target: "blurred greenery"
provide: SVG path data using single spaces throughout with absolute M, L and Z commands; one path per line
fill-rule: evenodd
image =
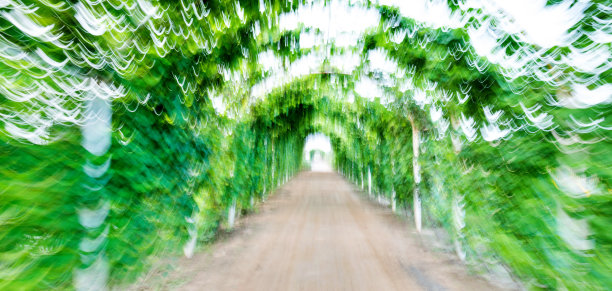
M 78 289 L 74 282 L 80 270 L 94 271 L 100 261 L 108 265 L 108 286 L 119 286 L 137 280 L 157 257 L 187 254 L 191 241 L 200 246 L 213 240 L 221 228 L 230 228 L 232 208 L 238 213 L 254 209 L 253 200 L 262 200 L 302 168 L 304 140 L 310 134 L 319 132 L 331 137 L 335 168 L 351 181 L 411 211 L 415 190 L 421 195 L 424 227 L 443 227 L 470 266 L 486 271 L 502 264 L 529 289 L 608 290 L 612 284 L 612 261 L 611 130 L 601 129 L 579 133 L 582 139 L 599 141 L 566 147 L 557 142 L 556 132 L 538 129 L 525 118 L 519 103 L 531 107 L 562 90 L 530 75 L 508 80 L 498 65 L 492 63 L 482 70 L 474 68 L 474 59 L 483 61 L 471 52 L 456 53 L 471 44 L 465 29 L 428 28 L 401 16 L 396 8 L 372 5 L 381 14 L 380 25 L 365 34 L 354 51 L 362 57 L 359 67 L 349 74 L 330 68 L 327 58 L 320 71 L 295 78 L 266 92 L 262 98 L 252 98 L 254 88 L 275 72 L 266 72 L 258 62 L 258 54 L 270 50 L 284 62 L 293 62 L 317 49 L 299 49 L 300 30 L 279 31 L 279 14 L 295 10 L 301 2 L 267 1 L 263 11 L 257 1 L 158 1 L 151 1 L 160 9 L 148 16 L 145 1 L 112 1 L 100 2 L 25 1 L 0 7 L 2 13 L 32 9 L 28 14 L 40 26 L 52 25 L 58 41 L 33 36 L 4 18 L 0 18 L 0 49 L 7 49 L 0 58 L 1 105 L 0 158 L 0 290 Z M 395 97 L 389 101 L 357 95 L 348 101 L 362 75 L 383 82 L 379 74 L 367 72 L 365 56 L 375 50 L 384 50 L 402 68 L 410 72 L 417 89 L 435 82 L 439 91 L 458 92 L 470 86 L 472 96 L 462 104 L 438 96 L 429 104 L 418 103 L 415 90 L 400 90 L 399 85 L 385 87 L 385 93 Z M 111 148 L 98 156 L 84 147 L 85 122 L 56 117 L 74 111 L 79 118 L 87 112 L 87 99 L 111 99 Z M 487 124 L 486 104 L 504 112 L 508 127 L 517 128 L 506 138 L 494 141 L 467 139 L 458 121 L 470 115 L 478 126 Z M 574 132 L 570 119 L 589 120 L 609 113 L 610 103 L 579 109 L 544 104 L 545 112 L 555 120 L 557 132 Z M 596 192 L 587 189 L 577 198 L 556 183 L 552 173 L 564 167 L 583 170 L 580 175 L 596 178 Z M 113 31 L 93 35 L 76 17 L 77 4 L 115 21 Z M 564 223 L 584 219 L 589 230 L 585 239 L 594 246 L 581 251 L 561 235 Z M 24 128 L 39 121 L 53 120 L 42 140 L 17 138 L 8 128 L 11 121 Z M 43 59 L 10 57 L 10 47 L 32 57 L 39 50 L 54 61 L 69 60 L 61 69 L 44 67 Z M 103 210 L 109 205 L 100 225 L 88 227 L 82 222 L 84 208 Z M 443 131 L 429 112 L 442 107 L 451 127 Z M 390 41 L 391 36 L 402 29 L 417 32 L 398 43 Z M 108 160 L 110 167 L 98 177 L 85 170 L 91 165 L 104 165 Z M 510 38 L 503 43 L 508 52 L 517 51 L 522 45 Z M 34 93 L 30 99 L 22 102 L 11 96 L 17 92 Z M 421 183 L 415 182 L 414 162 L 420 166 Z M 420 136 L 419 148 L 413 148 L 414 127 Z M 15 114 L 31 114 L 20 123 L 13 122 Z M 345 49 L 330 45 L 329 52 L 346 53 Z M 610 74 L 602 74 L 600 82 L 608 83 Z M 398 19 L 392 28 L 386 22 Z

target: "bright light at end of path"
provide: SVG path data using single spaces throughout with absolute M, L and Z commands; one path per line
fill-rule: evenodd
M 304 158 L 305 162 L 310 164 L 310 170 L 318 172 L 330 172 L 333 170 L 331 164 L 332 157 L 333 153 L 330 140 L 326 135 L 320 133 L 311 134 L 306 137 L 304 148 Z

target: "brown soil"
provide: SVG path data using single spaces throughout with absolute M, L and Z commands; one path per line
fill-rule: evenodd
M 262 205 L 259 213 L 245 217 L 230 236 L 213 245 L 208 251 L 197 254 L 192 258 L 181 260 L 170 276 L 173 282 L 181 282 L 171 287 L 166 284 L 146 287 L 154 289 L 193 290 L 470 290 L 492 290 L 499 289 L 481 278 L 468 274 L 465 266 L 452 256 L 428 250 L 411 227 L 388 209 L 375 204 L 356 192 L 352 185 L 336 173 L 303 172 L 279 189 L 276 194 Z

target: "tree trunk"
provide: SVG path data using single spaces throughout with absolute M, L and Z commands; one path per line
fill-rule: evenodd
M 229 229 L 232 229 L 234 225 L 235 221 L 236 213 L 236 198 L 232 198 L 232 203 L 228 211 L 228 223 Z
M 368 168 L 368 194 L 371 198 L 372 194 L 371 188 L 372 181 L 371 170 L 369 166 Z
M 417 232 L 421 232 L 422 225 L 421 216 L 421 203 L 419 187 L 421 179 L 420 167 L 418 159 L 419 155 L 419 145 L 420 147 L 419 131 L 413 118 L 410 113 L 409 118 L 412 127 L 413 145 L 413 162 L 414 188 L 414 193 L 413 195 L 414 199 L 413 203 L 414 209 L 414 213 L 415 225 Z
M 97 203 L 92 205 L 78 207 L 76 210 L 79 222 L 83 229 L 84 234 L 79 245 L 79 253 L 83 264 L 88 266 L 84 268 L 78 267 L 73 272 L 73 283 L 76 290 L 104 290 L 108 280 L 110 268 L 108 260 L 105 254 L 105 245 L 109 231 L 108 223 L 100 235 L 96 230 L 101 228 L 110 212 L 110 201 L 102 195 L 104 188 L 93 187 L 88 180 L 84 181 L 90 200 L 98 199 Z M 112 130 L 111 126 L 112 112 L 111 101 L 104 98 L 94 97 L 86 102 L 84 116 L 84 122 L 81 128 L 82 138 L 82 145 L 88 153 L 87 161 L 82 170 L 92 180 L 97 181 L 104 180 L 105 175 L 111 167 L 111 156 L 109 152 L 111 145 Z M 100 163 L 91 157 L 101 157 L 106 156 L 105 162 Z M 92 261 L 86 258 L 96 258 Z M 92 239 L 93 235 L 97 238 Z

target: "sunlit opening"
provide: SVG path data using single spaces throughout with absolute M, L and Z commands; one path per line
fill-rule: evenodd
M 330 172 L 333 170 L 331 164 L 333 156 L 333 152 L 331 147 L 331 143 L 329 137 L 321 133 L 315 133 L 307 136 L 304 148 L 304 161 L 307 168 L 314 172 Z

